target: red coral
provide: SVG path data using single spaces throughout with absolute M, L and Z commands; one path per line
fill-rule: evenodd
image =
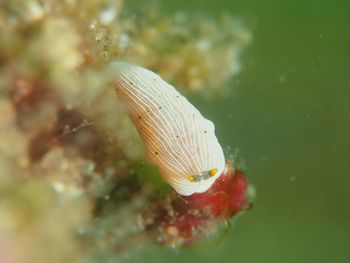
M 248 183 L 243 173 L 239 171 L 234 171 L 233 167 L 229 165 L 226 171 L 220 176 L 209 190 L 203 193 L 197 193 L 187 197 L 176 195 L 170 198 L 170 202 L 160 204 L 153 210 L 154 216 L 152 222 L 146 226 L 146 230 L 155 241 L 161 244 L 174 245 L 188 245 L 199 239 L 214 227 L 219 221 L 230 218 L 247 207 L 247 201 L 246 194 Z

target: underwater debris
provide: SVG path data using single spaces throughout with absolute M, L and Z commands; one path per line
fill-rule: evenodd
M 252 40 L 252 36 L 241 21 L 228 15 L 223 15 L 217 19 L 184 12 L 179 12 L 169 16 L 163 16 L 153 7 L 149 8 L 140 8 L 131 10 L 127 9 L 125 13 L 129 19 L 121 19 L 121 28 L 113 28 L 102 25 L 96 21 L 91 26 L 91 30 L 96 34 L 96 40 L 99 44 L 101 57 L 108 61 L 119 59 L 130 61 L 156 72 L 169 82 L 180 88 L 187 89 L 208 96 L 214 92 L 224 93 L 228 91 L 227 84 L 240 70 L 239 59 L 243 48 L 247 46 Z
M 156 7 L 149 9 L 137 9 L 122 0 L 66 1 L 15 0 L 2 2 L 0 10 L 0 38 L 5 40 L 0 43 L 0 261 L 5 263 L 22 262 L 100 262 L 105 258 L 117 258 L 124 254 L 131 255 L 136 249 L 146 246 L 149 237 L 163 245 L 188 245 L 201 237 L 203 232 L 191 235 L 170 225 L 168 216 L 163 216 L 164 204 L 160 200 L 168 200 L 172 204 L 180 202 L 176 194 L 151 182 L 153 171 L 139 168 L 143 162 L 143 144 L 109 82 L 106 66 L 110 61 L 122 58 L 156 71 L 168 81 L 198 94 L 215 94 L 228 89 L 226 83 L 238 72 L 240 51 L 251 41 L 250 32 L 239 21 L 227 15 L 217 19 L 204 16 L 182 13 L 166 16 Z M 214 228 L 217 222 L 229 217 L 229 213 L 203 214 L 203 221 L 193 221 L 192 225 L 198 228 Z M 192 204 L 186 209 L 182 204 L 179 213 L 194 213 L 193 206 L 213 207 L 200 199 L 193 200 L 189 197 L 185 204 Z M 171 222 L 178 222 L 175 226 L 181 223 L 180 218 L 172 217 Z M 156 229 L 155 221 L 160 223 L 164 230 Z M 243 196 L 243 192 L 236 191 L 237 198 Z M 159 192 L 163 190 L 164 199 L 159 198 Z M 41 243 L 46 245 L 45 251 L 39 248 Z M 232 215 L 239 211 L 231 208 Z M 244 187 L 232 186 L 243 191 Z M 164 237 L 164 231 L 169 235 Z

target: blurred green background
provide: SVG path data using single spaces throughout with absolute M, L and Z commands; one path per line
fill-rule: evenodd
M 241 74 L 233 81 L 231 96 L 203 102 L 197 99 L 195 103 L 207 117 L 216 123 L 217 134 L 223 145 L 229 145 L 240 150 L 240 156 L 247 160 L 247 176 L 256 187 L 257 195 L 254 208 L 239 218 L 228 238 L 219 246 L 208 249 L 190 249 L 177 252 L 156 247 L 134 258 L 135 262 L 230 262 L 243 263 L 284 262 L 331 263 L 350 262 L 350 196 L 349 189 L 350 177 L 349 166 L 350 105 L 350 1 L 302 0 L 290 1 L 194 0 L 161 1 L 161 5 L 165 12 L 184 10 L 203 13 L 214 16 L 226 12 L 236 15 L 245 21 L 252 30 L 254 38 L 252 45 L 244 52 Z

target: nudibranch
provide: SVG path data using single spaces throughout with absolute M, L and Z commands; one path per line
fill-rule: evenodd
M 213 123 L 202 116 L 200 112 L 183 96 L 172 86 L 155 73 L 139 66 L 120 61 L 110 62 L 109 69 L 113 79 L 113 83 L 121 100 L 125 103 L 129 115 L 136 127 L 146 146 L 146 158 L 148 162 L 157 166 L 162 176 L 175 190 L 178 194 L 186 196 L 207 191 L 225 170 L 225 158 L 222 148 L 215 135 L 215 128 Z

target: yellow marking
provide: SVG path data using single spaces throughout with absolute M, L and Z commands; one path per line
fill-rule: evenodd
M 195 180 L 196 180 L 194 176 L 190 175 L 186 177 L 188 178 L 187 179 L 191 182 L 195 182 Z
M 216 168 L 214 168 L 210 170 L 209 171 L 210 176 L 213 176 L 217 173 L 218 169 Z

